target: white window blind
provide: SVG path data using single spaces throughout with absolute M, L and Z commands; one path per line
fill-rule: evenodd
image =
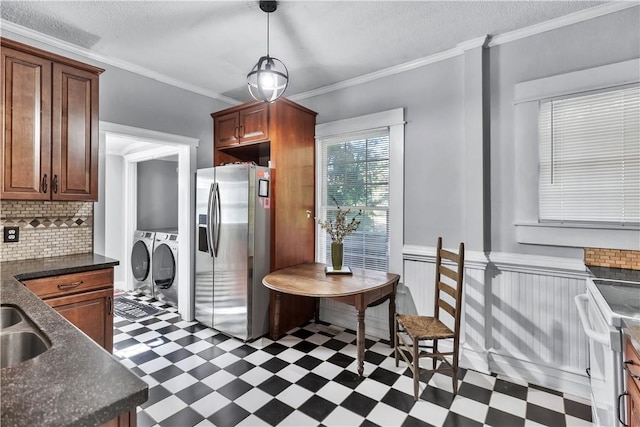
M 319 215 L 322 220 L 334 220 L 337 212 L 336 201 L 341 209 L 351 209 L 351 213 L 347 216 L 347 221 L 361 210 L 361 223 L 357 231 L 346 237 L 344 241 L 344 257 L 343 264 L 350 267 L 387 271 L 389 266 L 389 196 L 390 192 L 389 181 L 390 172 L 389 153 L 389 133 L 386 128 L 359 134 L 323 139 L 321 143 L 321 203 Z M 324 236 L 325 243 L 324 260 L 330 259 L 331 238 L 323 230 L 319 236 Z
M 567 221 L 621 224 L 636 224 L 640 222 L 640 87 L 635 86 L 621 89 L 564 99 L 545 101 L 540 103 L 539 140 L 539 217 L 541 221 Z

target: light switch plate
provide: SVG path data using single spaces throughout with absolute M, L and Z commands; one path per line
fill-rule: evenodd
M 4 226 L 4 242 L 6 243 L 10 243 L 19 242 L 19 227 L 15 226 L 11 227 Z

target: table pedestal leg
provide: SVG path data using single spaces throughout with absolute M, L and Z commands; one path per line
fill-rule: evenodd
M 275 341 L 279 338 L 279 325 L 281 306 L 281 292 L 274 291 L 275 295 L 274 318 L 272 329 L 272 333 L 271 338 Z
M 365 337 L 365 319 L 364 321 L 365 309 L 358 309 L 357 314 L 357 353 L 358 373 L 361 378 L 363 376 L 364 366 Z

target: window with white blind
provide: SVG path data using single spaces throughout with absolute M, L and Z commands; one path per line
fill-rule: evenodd
M 320 219 L 334 220 L 339 206 L 342 210 L 351 209 L 347 222 L 356 214 L 361 222 L 358 230 L 344 239 L 344 264 L 351 267 L 385 271 L 389 271 L 390 179 L 390 138 L 388 128 L 322 139 L 320 143 L 321 150 L 320 159 L 321 192 Z M 323 231 L 320 235 L 324 241 L 324 252 L 320 258 L 330 259 L 331 238 Z
M 629 60 L 518 83 L 514 91 L 514 163 L 515 224 L 516 238 L 519 243 L 579 248 L 590 247 L 638 250 L 640 239 L 640 154 L 639 115 L 640 58 Z
M 540 102 L 539 131 L 539 221 L 625 224 L 640 224 L 640 89 L 637 85 L 619 89 Z

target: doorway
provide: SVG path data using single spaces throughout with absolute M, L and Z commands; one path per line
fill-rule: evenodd
M 192 246 L 194 177 L 196 169 L 196 149 L 200 140 L 192 138 L 104 122 L 100 122 L 100 176 L 99 200 L 94 206 L 94 252 L 120 261 L 115 276 L 116 286 L 124 290 L 133 290 L 133 280 L 130 263 L 134 232 L 138 226 L 138 167 L 145 162 L 164 161 L 177 162 L 177 228 L 180 238 L 178 242 L 180 254 L 178 269 L 180 280 L 178 310 L 184 320 L 194 320 L 193 300 L 192 257 Z

